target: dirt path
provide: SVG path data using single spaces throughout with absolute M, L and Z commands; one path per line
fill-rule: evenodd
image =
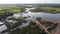
M 60 29 L 55 33 L 56 34 L 60 34 Z
M 60 24 L 59 24 L 55 33 L 53 34 L 60 34 Z
M 35 20 L 34 23 L 39 26 L 40 30 L 42 27 L 43 31 L 44 29 L 46 33 L 50 34 L 52 33 L 48 32 L 47 28 L 45 26 L 41 25 L 39 21 L 37 20 Z

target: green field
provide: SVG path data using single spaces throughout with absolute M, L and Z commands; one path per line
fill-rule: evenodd
M 48 7 L 39 7 L 33 10 L 30 11 L 34 12 L 43 12 L 54 13 L 60 13 L 60 8 Z

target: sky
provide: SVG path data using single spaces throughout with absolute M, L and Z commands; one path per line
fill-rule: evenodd
M 60 0 L 0 0 L 0 4 L 27 4 L 38 3 L 59 3 L 60 5 Z

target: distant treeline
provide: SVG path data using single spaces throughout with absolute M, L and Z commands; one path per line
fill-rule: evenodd
M 60 4 L 41 4 L 37 3 L 39 4 L 0 4 L 0 6 L 14 6 L 25 7 L 29 6 L 34 7 L 34 6 L 39 7 L 53 7 L 60 8 Z

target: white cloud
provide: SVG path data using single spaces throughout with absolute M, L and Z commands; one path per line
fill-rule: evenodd
M 24 4 L 27 3 L 60 3 L 60 0 L 0 0 L 0 4 L 13 4 L 18 3 L 16 4 L 20 3 L 18 4 L 22 3 Z

